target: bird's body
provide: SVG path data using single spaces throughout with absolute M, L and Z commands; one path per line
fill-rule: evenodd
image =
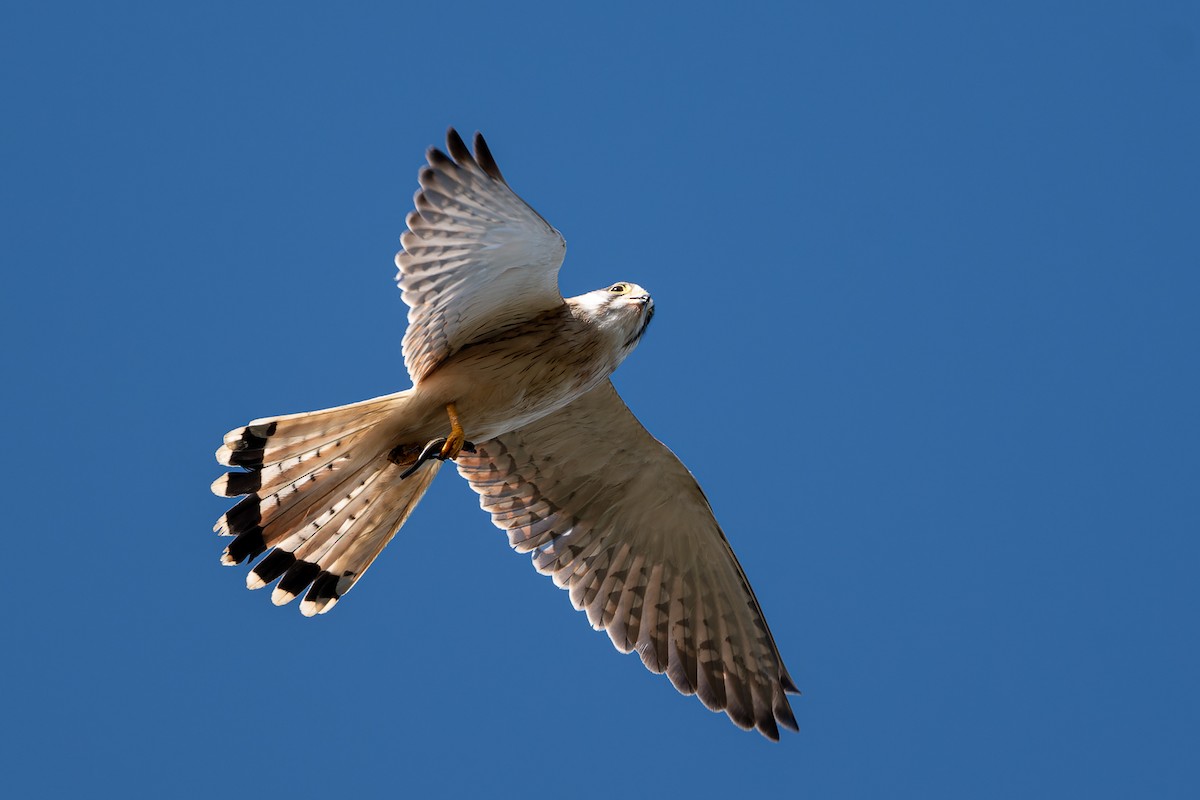
M 654 303 L 641 287 L 625 282 L 565 300 L 557 292 L 556 273 L 565 248 L 561 236 L 507 187 L 481 137 L 476 136 L 474 156 L 451 129 L 447 142 L 452 158 L 431 149 L 397 261 L 404 298 L 411 308 L 403 352 L 414 387 L 402 392 L 324 411 L 260 419 L 227 434 L 217 460 L 246 470 L 227 473 L 212 485 L 216 494 L 246 497 L 217 522 L 216 531 L 235 537 L 222 558 L 232 565 L 268 552 L 247 575 L 252 590 L 279 580 L 271 599 L 280 605 L 304 593 L 303 614 L 325 613 L 351 588 L 412 512 L 444 461 L 452 458 L 517 551 L 532 553 L 535 566 L 571 592 L 572 602 L 625 653 L 637 649 L 645 665 L 744 726 L 778 739 L 777 723 L 796 728 L 785 694 L 795 691 L 751 589 L 694 479 L 671 453 L 642 429 L 607 379 L 637 344 L 654 314 Z
M 623 346 L 652 313 L 652 302 L 639 287 L 633 287 L 645 301 L 629 301 L 622 295 L 613 298 L 631 307 L 605 315 L 585 306 L 579 298 L 570 298 L 560 307 L 500 329 L 464 346 L 415 384 L 411 401 L 415 417 L 433 426 L 405 433 L 398 438 L 424 443 L 445 431 L 445 406 L 455 402 L 464 428 L 481 442 L 522 427 L 568 404 L 609 377 L 637 342 Z M 539 356 L 530 360 L 530 352 Z

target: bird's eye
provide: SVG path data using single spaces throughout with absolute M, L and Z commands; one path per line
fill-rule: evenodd
M 626 284 L 622 283 L 618 283 L 610 287 L 608 291 L 615 293 L 622 293 L 626 292 L 628 288 Z

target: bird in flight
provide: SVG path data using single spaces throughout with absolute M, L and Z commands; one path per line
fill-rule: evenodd
M 563 237 L 508 186 L 481 134 L 474 135 L 474 153 L 451 127 L 444 152 L 430 147 L 397 259 L 399 288 L 410 310 L 402 351 L 413 388 L 366 401 L 319 411 L 257 419 L 226 434 L 216 460 L 233 469 L 211 485 L 218 496 L 245 496 L 217 521 L 214 531 L 233 538 L 221 559 L 232 566 L 263 556 L 246 576 L 250 590 L 276 583 L 270 598 L 278 606 L 299 597 L 302 615 L 325 614 L 350 590 L 407 519 L 446 460 L 453 462 L 517 552 L 530 553 L 535 568 L 569 593 L 572 604 L 624 654 L 636 650 L 645 666 L 741 726 L 778 741 L 780 727 L 798 729 L 786 693 L 797 693 L 748 581 L 695 478 L 668 448 L 648 433 L 619 397 L 608 377 L 638 344 L 654 314 L 654 301 L 643 287 L 624 281 L 564 300 L 556 278 L 566 250 Z

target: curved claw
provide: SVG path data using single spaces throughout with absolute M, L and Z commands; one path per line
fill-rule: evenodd
M 415 462 L 399 476 L 401 480 L 408 478 L 421 466 L 428 461 L 434 458 L 440 458 L 441 449 L 446 441 L 446 437 L 437 437 L 426 444 Z
M 447 460 L 442 454 L 442 450 L 447 441 L 446 437 L 437 437 L 426 444 L 413 464 L 408 467 L 400 476 L 401 480 L 408 478 L 427 462 L 434 459 Z M 471 442 L 465 441 L 462 446 L 461 450 L 470 453 L 476 453 L 475 445 Z

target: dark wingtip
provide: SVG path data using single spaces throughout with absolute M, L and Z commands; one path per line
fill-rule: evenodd
M 798 732 L 799 728 L 798 723 L 790 706 L 785 702 L 782 708 L 775 711 L 776 718 L 780 725 L 794 732 Z
M 448 155 L 444 153 L 436 147 L 429 147 L 426 152 L 427 160 L 431 166 L 439 166 L 443 167 L 453 165 L 454 161 Z
M 481 133 L 477 131 L 474 135 L 473 143 L 475 152 L 475 160 L 484 171 L 491 177 L 503 183 L 507 184 L 484 138 Z
M 465 165 L 470 163 L 474 160 L 464 141 L 454 127 L 450 126 L 447 130 L 446 137 L 447 150 L 456 162 L 461 165 Z

